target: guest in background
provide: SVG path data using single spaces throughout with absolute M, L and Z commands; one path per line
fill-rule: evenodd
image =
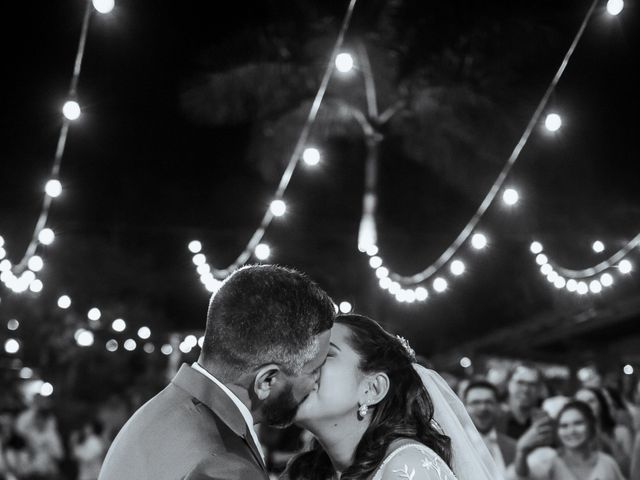
M 543 374 L 537 367 L 531 364 L 519 364 L 512 370 L 507 383 L 508 396 L 504 415 L 498 429 L 516 441 L 532 426 L 532 418 L 539 410 L 540 397 L 543 383 Z
M 84 425 L 81 431 L 75 431 L 71 433 L 70 440 L 70 445 L 72 458 L 77 462 L 78 468 L 78 473 L 77 480 L 97 480 L 107 447 L 103 438 L 103 426 L 101 422 L 97 420 L 92 420 Z
M 463 393 L 462 399 L 473 422 L 503 475 L 506 473 L 507 466 L 514 461 L 516 450 L 516 441 L 495 429 L 496 421 L 499 413 L 498 392 L 494 385 L 484 380 L 476 380 L 470 382 Z
M 517 454 L 514 464 L 509 471 L 509 478 L 539 480 L 566 480 L 570 479 L 591 480 L 625 480 L 616 462 L 610 455 L 597 450 L 596 443 L 597 430 L 596 419 L 590 407 L 582 401 L 573 401 L 566 404 L 559 413 L 556 428 L 556 433 L 559 445 L 556 455 L 548 459 L 546 465 L 534 471 L 527 462 L 526 456 Z
M 628 475 L 630 468 L 630 461 L 631 447 L 625 447 L 625 440 L 624 442 L 625 431 L 617 426 L 604 395 L 600 389 L 591 387 L 582 387 L 575 393 L 575 398 L 587 404 L 591 409 L 596 419 L 598 447 L 604 452 L 610 454 L 616 461 L 625 475 Z

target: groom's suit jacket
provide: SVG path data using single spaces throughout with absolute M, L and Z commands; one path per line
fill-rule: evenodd
M 267 480 L 268 476 L 263 462 L 242 415 L 229 396 L 212 381 L 185 363 L 168 386 L 139 409 L 126 423 L 116 437 L 108 451 L 99 476 L 99 480 L 175 480 L 184 478 L 226 480 Z

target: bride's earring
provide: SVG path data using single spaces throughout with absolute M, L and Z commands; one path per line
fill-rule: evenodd
M 366 403 L 362 403 L 364 404 L 361 404 L 358 410 L 358 412 L 360 419 L 362 419 L 367 415 L 368 411 L 368 406 Z

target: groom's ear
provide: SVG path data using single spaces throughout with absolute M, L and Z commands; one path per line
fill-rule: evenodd
M 390 388 L 390 383 L 388 375 L 382 371 L 369 376 L 367 381 L 368 389 L 366 396 L 368 405 L 373 406 L 377 404 L 385 398 Z
M 279 366 L 275 364 L 267 364 L 258 369 L 254 378 L 253 388 L 256 395 L 260 400 L 265 400 L 271 393 L 273 388 L 276 383 L 281 372 Z

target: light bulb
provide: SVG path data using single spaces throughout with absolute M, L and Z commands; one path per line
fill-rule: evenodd
M 537 241 L 533 241 L 530 246 L 530 250 L 532 253 L 537 255 L 543 251 L 543 247 L 541 243 Z
M 553 132 L 557 131 L 561 126 L 562 124 L 562 120 L 560 116 L 558 114 L 554 113 L 549 113 L 551 114 L 548 114 L 545 120 L 545 127 L 546 127 L 548 131 Z
M 507 188 L 503 193 L 503 200 L 507 205 L 511 206 L 515 205 L 518 201 L 519 199 L 519 195 L 518 193 L 515 189 L 511 188 Z
M 202 248 L 202 245 L 200 241 L 196 240 L 192 240 L 188 245 L 188 249 L 193 253 L 195 254 L 200 252 Z
M 352 56 L 348 53 L 341 53 L 336 56 L 335 61 L 336 69 L 342 73 L 347 73 L 352 69 L 354 65 L 354 61 Z
M 115 5 L 114 0 L 92 0 L 92 3 L 94 7 L 99 13 L 104 14 L 110 13 L 113 9 Z
M 75 101 L 71 100 L 64 103 L 62 111 L 64 116 L 68 119 L 72 121 L 76 120 L 80 117 L 81 111 L 79 104 Z
M 43 244 L 44 245 L 49 245 L 54 241 L 55 237 L 54 231 L 49 228 L 44 228 L 39 232 L 38 237 L 39 242 Z
M 45 190 L 46 194 L 53 198 L 57 197 L 61 194 L 62 190 L 62 186 L 59 180 L 55 179 L 51 179 L 46 183 L 45 188 Z
M 472 237 L 471 241 L 472 245 L 475 249 L 482 249 L 486 247 L 487 243 L 487 239 L 485 235 L 481 233 L 477 233 L 472 236 Z
M 259 243 L 256 247 L 254 251 L 256 257 L 260 260 L 265 260 L 269 258 L 270 254 L 271 253 L 270 248 L 267 244 L 263 243 Z
M 615 16 L 619 14 L 623 9 L 624 8 L 624 4 L 623 0 L 608 0 L 606 7 L 607 11 L 610 15 Z
M 303 153 L 303 159 L 306 164 L 310 166 L 314 166 L 318 164 L 320 160 L 320 153 L 318 149 L 309 147 L 305 149 Z
M 277 200 L 273 200 L 270 205 L 270 209 L 274 216 L 279 217 L 285 214 L 286 210 L 286 205 L 284 201 L 279 199 Z

